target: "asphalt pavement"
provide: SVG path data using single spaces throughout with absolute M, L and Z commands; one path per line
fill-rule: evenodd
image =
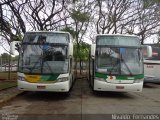
M 12 117 L 18 120 L 32 120 L 30 119 L 39 120 L 49 119 L 56 120 L 70 120 L 74 119 L 79 120 L 99 120 L 114 119 L 115 115 L 121 114 L 122 115 L 129 115 L 124 117 L 129 117 L 132 119 L 134 115 L 141 115 L 141 117 L 146 118 L 147 115 L 155 115 L 155 119 L 158 120 L 160 116 L 160 94 L 159 96 L 160 90 L 160 84 L 146 84 L 143 89 L 143 93 L 131 93 L 133 92 L 128 93 L 106 92 L 101 92 L 95 95 L 90 88 L 88 83 L 86 79 L 83 79 L 77 79 L 73 87 L 73 88 L 69 94 L 60 93 L 46 92 L 25 92 L 19 95 L 15 98 L 7 102 L 0 107 L 0 113 L 2 118 Z M 136 117 L 137 120 L 140 117 Z

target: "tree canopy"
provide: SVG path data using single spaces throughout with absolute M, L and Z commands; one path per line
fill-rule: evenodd
M 80 0 L 82 1 L 74 0 L 14 0 L 1 0 L 0 5 L 0 24 L 1 36 L 6 40 L 9 45 L 12 40 L 22 40 L 23 36 L 26 31 L 41 30 L 64 30 L 70 32 L 75 40 L 76 44 L 78 44 L 85 40 L 86 38 L 93 41 L 96 34 L 133 34 L 139 36 L 141 40 L 142 45 L 147 38 L 153 35 L 157 35 L 160 30 L 160 0 L 99 0 Z

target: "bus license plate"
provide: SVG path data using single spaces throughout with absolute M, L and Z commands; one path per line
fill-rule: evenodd
M 124 86 L 116 86 L 116 89 L 124 89 Z
M 47 87 L 45 86 L 37 86 L 37 89 L 45 89 Z

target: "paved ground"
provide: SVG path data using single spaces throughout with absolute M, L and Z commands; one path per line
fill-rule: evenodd
M 0 106 L 3 104 L 7 102 L 19 94 L 23 93 L 21 92 L 23 91 L 20 91 L 16 88 L 18 87 L 13 87 L 11 86 L 10 88 L 6 88 L 2 90 L 0 90 Z
M 25 92 L 9 102 L 0 107 L 1 118 L 12 117 L 16 118 L 20 120 L 25 119 L 23 120 L 35 119 L 33 120 L 53 119 L 60 120 L 65 118 L 67 120 L 73 119 L 74 120 L 88 120 L 95 119 L 100 120 L 108 117 L 111 118 L 112 116 L 111 114 L 160 114 L 160 84 L 149 84 L 145 85 L 142 93 L 124 93 L 106 92 L 102 92 L 97 94 L 93 94 L 88 84 L 86 79 L 78 79 L 69 95 L 64 94 L 60 93 L 36 92 Z M 107 114 L 111 116 L 104 116 Z

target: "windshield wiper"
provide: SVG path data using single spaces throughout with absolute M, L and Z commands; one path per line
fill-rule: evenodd
M 128 70 L 128 71 L 130 74 L 130 76 L 134 76 L 133 75 L 131 71 L 125 61 L 122 57 L 121 55 L 121 60 L 124 64 Z
M 45 53 L 44 50 L 43 48 L 43 55 L 42 53 L 41 55 L 38 60 L 37 60 L 33 66 L 34 67 L 29 68 L 31 74 L 33 71 L 33 70 L 39 67 L 41 69 L 40 72 L 43 73 L 44 66 L 44 62 L 46 62 L 46 65 L 50 72 L 53 73 L 52 69 L 51 68 L 48 63 L 47 63 L 45 59 L 46 55 L 44 53 Z M 37 66 L 38 63 L 40 63 L 40 66 Z
M 37 66 L 38 63 L 41 63 L 41 66 L 42 66 L 42 63 L 43 61 L 42 62 L 40 60 L 42 60 L 42 54 L 39 59 L 35 62 L 35 64 L 33 65 L 34 66 L 29 68 L 30 69 L 30 73 L 32 73 L 33 70 L 37 68 L 39 68 Z M 40 66 L 39 67 L 40 67 Z
M 48 55 L 52 58 L 53 57 L 52 54 L 53 50 L 54 51 L 56 50 L 52 47 L 50 51 L 50 49 L 48 45 L 49 44 L 44 44 L 43 49 L 43 53 L 42 58 L 43 56 L 42 61 L 42 70 L 40 71 L 43 71 L 44 67 L 44 61 L 46 63 L 45 67 L 46 65 L 47 67 L 50 72 L 50 73 L 54 73 L 53 72 L 50 66 L 47 61 L 49 60 L 45 59 L 49 56 L 47 55 L 50 54 L 52 55 Z M 51 61 L 52 61 L 52 60 L 51 59 Z

